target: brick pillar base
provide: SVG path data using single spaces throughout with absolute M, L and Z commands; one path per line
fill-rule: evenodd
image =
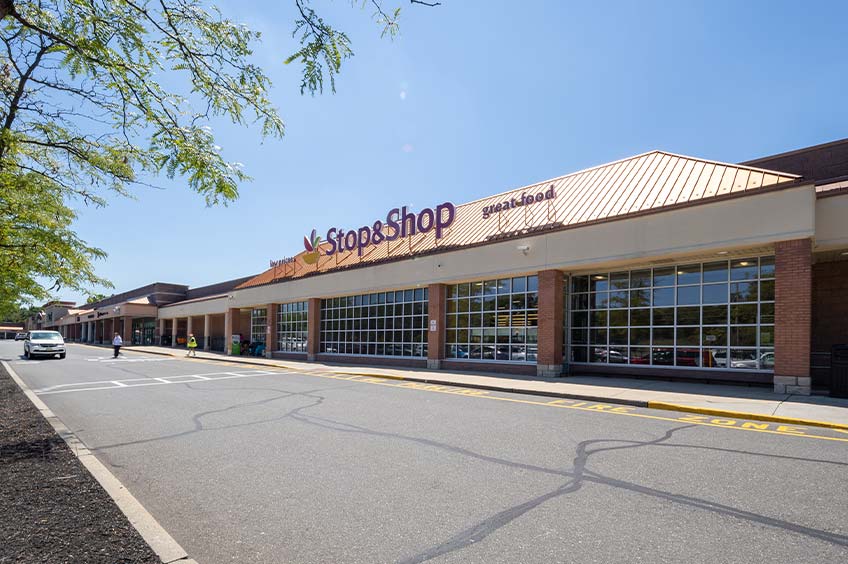
M 446 285 L 442 284 L 430 284 L 428 288 L 428 311 L 429 327 L 427 328 L 428 342 L 427 368 L 437 370 L 441 368 L 442 361 L 445 357 L 445 339 L 446 335 L 445 322 L 446 300 Z M 433 324 L 435 321 L 435 331 Z
M 538 342 L 537 375 L 541 377 L 554 377 L 561 376 L 563 371 L 563 306 L 564 274 L 557 270 L 546 270 L 538 273 L 539 300 L 538 305 Z
M 315 361 L 320 350 L 320 308 L 321 302 L 320 298 L 310 298 L 308 301 L 307 338 L 307 361 Z
M 776 243 L 775 248 L 775 346 L 774 389 L 775 393 L 784 393 L 809 395 L 811 382 L 810 373 L 812 290 L 812 251 L 810 239 L 801 239 Z

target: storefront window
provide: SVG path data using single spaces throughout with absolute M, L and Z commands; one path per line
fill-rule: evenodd
M 250 341 L 253 343 L 265 343 L 266 339 L 267 321 L 267 308 L 257 308 L 251 310 L 251 332 Z
M 320 348 L 322 353 L 353 355 L 418 357 L 427 357 L 428 297 L 428 288 L 410 289 L 325 299 L 321 300 L 321 343 Z
M 307 352 L 308 318 L 308 302 L 303 301 L 293 303 L 279 304 L 277 314 L 277 351 L 284 352 Z
M 664 366 L 774 370 L 774 257 L 766 256 L 616 272 L 606 272 L 571 277 L 569 343 L 572 362 L 648 364 Z
M 499 361 L 536 362 L 538 346 L 538 278 L 534 275 L 458 284 L 448 286 L 446 305 L 446 358 Z

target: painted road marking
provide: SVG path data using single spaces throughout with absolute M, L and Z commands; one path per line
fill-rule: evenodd
M 118 357 L 118 358 L 103 356 L 104 357 L 85 358 L 86 361 L 91 362 L 111 363 L 128 362 L 158 362 L 176 360 L 176 358 L 168 357 Z
M 226 380 L 237 378 L 245 378 L 284 373 L 258 370 L 237 372 L 219 372 L 146 378 L 136 378 L 120 380 L 113 380 L 93 381 L 53 385 L 48 387 L 34 390 L 37 395 L 46 395 L 76 392 L 103 390 L 110 390 L 158 385 L 180 384 L 205 381 Z
M 568 399 L 540 400 L 524 399 L 495 395 L 491 391 L 477 389 L 350 374 L 311 371 L 307 372 L 280 367 L 269 366 L 277 370 L 254 370 L 247 372 L 232 371 L 164 377 L 160 381 L 149 378 L 140 378 L 121 380 L 128 388 L 144 386 L 187 383 L 178 379 L 191 378 L 191 382 L 222 380 L 277 374 L 292 374 L 316 377 L 437 393 L 441 393 L 522 404 L 632 417 L 725 429 L 848 443 L 848 430 L 789 425 L 780 423 L 681 413 L 675 416 L 654 415 L 637 412 L 637 407 Z M 34 391 L 39 395 L 120 388 L 109 381 L 59 385 Z M 204 363 L 231 366 L 240 364 L 212 359 L 196 359 Z M 86 385 L 93 386 L 85 388 L 77 387 Z

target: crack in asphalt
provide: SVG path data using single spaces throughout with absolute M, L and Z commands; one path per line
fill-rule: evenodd
M 458 533 L 444 542 L 405 559 L 399 560 L 400 564 L 417 564 L 451 552 L 457 551 L 477 543 L 511 522 L 547 501 L 579 490 L 585 481 L 622 489 L 692 507 L 808 536 L 841 546 L 848 546 L 848 536 L 769 517 L 723 504 L 695 497 L 677 494 L 617 479 L 586 469 L 588 457 L 596 453 L 657 446 L 676 448 L 693 448 L 772 458 L 797 458 L 731 449 L 674 443 L 665 443 L 675 432 L 699 426 L 687 425 L 670 429 L 660 438 L 648 441 L 609 439 L 593 439 L 578 443 L 572 471 L 552 469 L 481 454 L 470 450 L 429 439 L 370 429 L 360 426 L 311 415 L 292 415 L 296 420 L 333 431 L 363 434 L 402 440 L 509 467 L 565 477 L 570 479 L 555 489 L 498 513 Z M 588 450 L 589 445 L 610 442 L 627 444 Z M 808 462 L 819 462 L 846 465 L 839 462 L 799 459 Z

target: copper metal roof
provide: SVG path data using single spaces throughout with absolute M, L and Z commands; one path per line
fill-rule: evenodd
M 438 241 L 433 230 L 402 239 L 384 242 L 365 249 L 360 258 L 355 251 L 326 256 L 327 243 L 321 245 L 322 252 L 317 264 L 306 264 L 303 259 L 304 252 L 296 256 L 293 262 L 274 267 L 237 287 L 244 288 L 369 263 L 402 258 L 417 254 L 440 251 L 525 235 L 530 233 L 573 226 L 654 211 L 669 207 L 702 203 L 720 197 L 748 193 L 780 184 L 797 181 L 799 176 L 740 165 L 726 164 L 672 154 L 660 151 L 654 151 L 456 206 L 455 220 Z M 553 187 L 556 194 L 554 198 L 493 213 L 487 219 L 483 219 L 483 209 L 527 194 L 544 192 Z

